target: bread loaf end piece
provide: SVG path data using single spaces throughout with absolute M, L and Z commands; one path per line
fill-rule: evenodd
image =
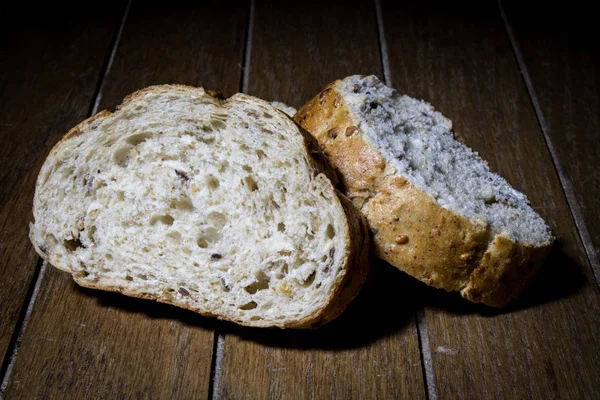
M 504 179 L 490 171 L 486 163 L 473 151 L 455 139 L 451 122 L 425 102 L 401 95 L 372 76 L 355 76 L 333 82 L 299 110 L 295 117 L 296 121 L 315 136 L 337 170 L 345 192 L 366 217 L 372 230 L 375 253 L 398 268 L 432 286 L 451 291 L 459 291 L 466 299 L 501 308 L 524 291 L 541 265 L 554 240 L 547 225 L 530 206 L 526 197 L 511 187 Z

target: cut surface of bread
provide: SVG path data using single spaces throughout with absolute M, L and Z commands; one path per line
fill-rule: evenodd
M 298 112 L 294 119 L 316 137 L 338 170 L 347 194 L 367 218 L 373 231 L 376 251 L 379 256 L 399 268 L 433 286 L 461 292 L 466 299 L 501 307 L 522 292 L 542 261 L 553 241 L 552 234 L 544 221 L 530 206 L 526 196 L 511 187 L 505 179 L 491 172 L 485 162 L 469 148 L 455 139 L 451 122 L 427 103 L 399 94 L 372 76 L 355 75 L 332 83 Z
M 79 285 L 161 301 L 248 326 L 309 327 L 326 322 L 339 314 L 358 291 L 366 275 L 368 246 L 365 222 L 346 198 L 338 194 L 324 172 L 331 174 L 312 139 L 288 117 L 268 103 L 240 93 L 226 100 L 200 88 L 173 85 L 153 86 L 129 96 L 114 114 L 104 111 L 74 128 L 52 150 L 38 176 L 30 236 L 37 251 L 54 266 L 71 273 Z

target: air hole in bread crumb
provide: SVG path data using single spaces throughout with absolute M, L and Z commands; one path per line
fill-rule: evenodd
M 47 245 L 47 247 L 51 248 L 56 246 L 58 243 L 57 239 L 54 235 L 50 234 L 46 234 L 45 237 L 45 241 Z
M 246 165 L 242 166 L 242 169 L 247 172 L 252 172 L 252 168 L 250 166 Z
M 211 126 L 215 128 L 216 129 L 222 129 L 226 128 L 226 124 L 224 121 L 217 119 L 213 119 L 211 122 Z
M 84 247 L 80 240 L 78 239 L 73 239 L 69 240 L 65 240 L 63 241 L 63 245 L 69 252 L 73 252 L 80 248 Z
M 251 310 L 256 308 L 257 307 L 257 303 L 253 301 L 250 302 L 245 304 L 239 307 L 239 309 L 244 310 Z
M 192 253 L 191 249 L 190 249 L 187 247 L 183 247 L 182 250 L 183 253 L 187 255 L 190 255 Z
M 95 149 L 91 149 L 87 154 L 85 158 L 85 161 L 86 163 L 96 154 L 96 150 Z
M 277 231 L 281 232 L 285 232 L 286 228 L 286 225 L 282 222 L 280 222 L 277 226 Z
M 120 201 L 124 201 L 125 197 L 124 191 L 119 191 L 117 194 L 117 200 Z
M 141 143 L 154 136 L 152 133 L 140 133 L 128 137 L 124 140 L 130 145 L 135 146 Z
M 69 167 L 64 169 L 63 168 L 62 175 L 64 178 L 70 178 L 72 175 L 73 177 L 74 169 L 73 167 Z
M 176 243 L 180 242 L 182 237 L 181 233 L 177 232 L 178 231 L 168 232 L 167 237 L 168 239 L 173 242 Z
M 94 225 L 87 227 L 86 231 L 88 239 L 92 242 L 95 242 L 95 234 L 97 230 L 96 226 Z
M 213 211 L 208 214 L 208 219 L 211 224 L 216 228 L 220 228 L 224 227 L 227 222 L 227 218 L 224 214 L 219 212 Z
M 220 165 L 218 170 L 219 172 L 223 172 L 225 170 L 229 167 L 229 162 L 227 160 L 223 160 Z
M 289 267 L 287 262 L 283 262 L 283 264 L 280 271 L 275 275 L 277 279 L 282 279 L 287 275 Z
M 261 151 L 260 149 L 256 151 L 256 153 L 259 159 L 266 158 L 266 154 L 262 149 Z
M 329 223 L 326 229 L 326 237 L 329 239 L 333 239 L 335 235 L 335 231 L 333 226 L 330 224 Z
M 250 294 L 254 294 L 258 291 L 264 290 L 268 288 L 269 288 L 270 283 L 270 279 L 264 272 L 260 271 L 256 274 L 255 279 L 257 280 L 250 285 L 244 288 L 244 290 Z
M 128 275 L 124 278 L 128 281 L 133 281 L 134 279 L 132 276 Z
M 214 227 L 209 227 L 205 229 L 204 230 L 204 231 L 200 237 L 204 238 L 206 240 L 210 243 L 218 242 L 220 240 L 221 236 L 219 229 L 218 229 Z
M 147 280 L 148 278 L 146 274 L 138 274 L 137 277 L 142 280 Z
M 211 189 L 216 189 L 219 187 L 220 183 L 218 179 L 212 175 L 208 175 L 206 179 L 207 186 Z
M 122 147 L 115 151 L 113 155 L 113 161 L 119 166 L 124 168 L 125 167 L 129 164 L 131 157 L 131 147 Z
M 160 216 L 153 216 L 150 220 L 150 225 L 154 226 L 155 225 L 159 222 L 165 225 L 172 225 L 174 221 L 173 217 L 169 215 L 164 215 Z
M 240 146 L 240 150 L 244 151 L 248 151 L 249 149 L 249 147 L 245 144 L 241 144 Z
M 248 188 L 251 192 L 258 190 L 258 185 L 252 176 L 249 175 L 244 178 L 246 184 Z
M 202 237 L 197 239 L 197 245 L 201 248 L 207 248 L 208 246 L 208 241 L 204 238 Z
M 174 200 L 172 200 L 170 204 L 170 208 L 177 209 L 183 211 L 185 211 L 190 212 L 194 210 L 194 207 L 192 201 L 187 196 L 183 195 L 180 199 Z
M 316 271 L 313 271 L 308 277 L 301 285 L 302 287 L 306 288 L 312 285 L 315 279 L 316 275 Z
M 249 319 L 252 321 L 255 321 L 262 320 L 262 317 L 258 316 L 253 316 Z
M 265 112 L 264 111 L 263 116 L 268 119 L 274 118 L 273 117 L 271 114 Z
M 213 136 L 206 136 L 204 137 L 198 137 L 198 140 L 203 143 L 208 145 L 212 145 L 215 141 L 215 137 Z
M 102 143 L 102 144 L 104 147 L 108 147 L 112 146 L 117 140 L 119 138 L 115 135 L 114 135 L 106 138 Z
M 105 258 L 109 261 L 112 261 L 113 260 L 113 256 L 110 254 L 106 254 Z

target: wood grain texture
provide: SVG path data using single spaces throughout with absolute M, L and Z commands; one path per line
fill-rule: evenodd
M 49 268 L 42 283 L 36 304 L 30 318 L 6 392 L 8 398 L 207 398 L 210 378 L 213 337 L 213 321 L 173 307 L 104 292 L 80 289 L 64 272 Z M 100 108 L 120 103 L 124 95 L 134 90 L 154 83 L 217 84 L 226 91 L 235 91 L 239 81 L 243 38 L 246 28 L 248 4 L 243 2 L 198 4 L 193 8 L 183 5 L 167 8 L 154 8 L 148 2 L 133 3 L 121 37 L 112 66 L 102 87 Z
M 467 303 L 456 295 L 427 288 L 422 295 L 426 305 L 426 318 L 433 359 L 433 369 L 440 398 L 593 398 L 600 390 L 600 345 L 596 337 L 600 329 L 600 297 L 561 187 L 508 41 L 497 5 L 493 2 L 463 8 L 455 4 L 440 3 L 400 8 L 390 1 L 383 5 L 385 33 L 389 48 L 392 82 L 401 92 L 428 101 L 454 122 L 455 131 L 517 189 L 528 195 L 534 207 L 549 223 L 559 241 L 533 288 L 523 298 L 504 311 L 495 311 Z
M 567 181 L 564 188 L 577 204 L 570 204 L 578 227 L 589 232 L 590 243 L 586 243 L 586 232 L 581 232 L 588 252 L 593 253 L 591 261 L 597 264 L 600 257 L 600 197 L 600 177 L 594 172 L 600 158 L 600 76 L 600 45 L 597 40 L 598 28 L 595 14 L 586 12 L 586 4 L 582 2 L 569 3 L 569 7 L 560 7 L 556 4 L 534 2 L 526 8 L 514 1 L 506 1 L 504 7 L 527 69 L 545 126 L 546 132 L 554 149 L 558 164 Z M 596 279 L 600 282 L 600 266 L 596 264 Z
M 0 171 L 0 360 L 5 358 L 21 309 L 28 306 L 26 296 L 39 259 L 28 239 L 32 200 L 37 174 L 48 151 L 65 131 L 86 116 L 108 51 L 123 8 L 108 1 L 108 7 L 92 14 L 81 8 L 57 4 L 37 7 L 5 4 L 1 14 L 0 57 L 0 108 L 2 112 L 0 119 Z M 16 25 L 8 20 L 20 20 Z
M 372 275 L 359 296 L 339 319 L 316 331 L 259 331 L 233 327 L 226 331 L 219 397 L 225 399 L 252 398 L 289 399 L 354 398 L 425 398 L 424 388 L 415 321 L 415 305 L 411 303 L 411 295 L 418 289 L 418 283 L 384 263 L 377 262 L 372 269 Z M 365 2 L 355 4 L 339 1 L 323 5 L 319 2 L 306 2 L 296 5 L 256 2 L 248 87 L 249 93 L 270 100 L 279 100 L 298 107 L 315 95 L 326 84 L 340 77 L 356 73 L 381 75 L 375 12 L 372 4 Z
M 228 96 L 238 92 L 241 75 L 241 67 L 249 6 L 247 1 L 204 2 L 200 4 L 193 1 L 178 1 L 167 5 L 163 2 L 152 1 L 133 4 L 115 59 L 101 93 L 100 110 L 118 105 L 125 96 L 135 91 L 151 85 L 176 83 L 202 87 L 219 91 Z
M 274 330 L 260 331 L 231 326 L 226 332 L 224 358 L 219 396 L 224 399 L 254 398 L 258 399 L 385 398 L 425 398 L 424 387 L 415 320 L 415 306 L 413 299 L 421 284 L 387 264 L 374 260 L 371 276 L 358 297 L 338 319 L 315 331 L 286 331 Z

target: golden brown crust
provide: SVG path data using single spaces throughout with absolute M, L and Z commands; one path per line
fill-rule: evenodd
M 374 232 L 375 254 L 395 266 L 401 266 L 404 271 L 432 286 L 449 290 L 459 290 L 466 285 L 473 270 L 487 245 L 487 228 L 482 225 L 476 225 L 461 216 L 441 207 L 431 198 L 401 177 L 395 176 L 384 180 L 378 189 L 378 193 L 363 206 L 363 212 L 366 216 Z
M 315 179 L 321 180 L 331 192 L 333 200 L 342 208 L 346 218 L 347 251 L 345 255 L 345 263 L 342 268 L 343 272 L 339 276 L 334 285 L 325 307 L 302 320 L 286 324 L 280 328 L 297 328 L 302 329 L 318 327 L 340 315 L 349 303 L 357 294 L 365 280 L 368 269 L 369 240 L 366 220 L 354 208 L 348 199 L 334 188 L 337 178 L 335 172 L 313 137 L 293 121 L 304 138 L 306 157 L 315 170 Z M 36 252 L 43 258 L 57 268 L 72 274 L 74 279 L 80 286 L 120 293 L 128 296 L 152 300 L 191 310 L 205 316 L 227 320 L 242 325 L 261 327 L 260 322 L 252 323 L 226 315 L 218 315 L 203 311 L 185 303 L 177 301 L 174 297 L 161 296 L 133 291 L 124 286 L 115 285 L 114 282 L 95 282 L 78 277 L 67 264 L 63 264 L 39 247 L 32 236 L 33 229 L 30 234 Z M 113 114 L 112 112 L 105 110 L 85 120 L 70 130 L 52 149 L 47 160 L 51 160 L 56 154 L 61 144 L 85 132 L 90 126 Z M 203 89 L 182 85 L 161 85 L 144 88 L 128 95 L 116 111 L 123 109 L 126 105 L 147 94 L 161 91 L 176 92 L 192 91 L 196 93 Z M 218 105 L 238 98 L 255 99 L 247 95 L 237 94 L 226 100 L 219 92 L 208 90 L 204 92 Z M 40 176 L 36 188 L 40 185 Z M 263 103 L 271 108 L 268 102 Z M 273 325 L 264 325 L 265 328 Z
M 459 291 L 466 299 L 497 307 L 501 307 L 520 295 L 541 264 L 551 245 L 534 247 L 518 244 L 502 236 L 493 236 L 488 225 L 483 222 L 472 221 L 442 207 L 428 195 L 397 174 L 395 169 L 388 165 L 379 151 L 371 145 L 360 130 L 357 118 L 346 104 L 338 90 L 339 80 L 332 83 L 299 110 L 294 119 L 317 139 L 339 173 L 346 194 L 366 217 L 373 234 L 374 251 L 377 256 L 429 285 L 451 291 Z
M 479 265 L 473 272 L 469 282 L 465 288 L 461 290 L 461 295 L 465 298 L 475 302 L 481 302 L 490 306 L 503 307 L 511 300 L 520 296 L 531 283 L 532 279 L 540 268 L 551 248 L 551 244 L 539 247 L 520 245 L 503 236 L 496 236 L 483 256 Z
M 366 220 L 358 212 L 349 200 L 342 193 L 337 193 L 341 203 L 348 218 L 348 237 L 350 242 L 347 247 L 345 273 L 339 276 L 336 282 L 336 289 L 331 293 L 327 307 L 320 310 L 318 314 L 289 326 L 295 328 L 317 328 L 334 319 L 339 316 L 356 296 L 360 290 L 367 277 L 369 268 L 369 243 L 368 226 Z

